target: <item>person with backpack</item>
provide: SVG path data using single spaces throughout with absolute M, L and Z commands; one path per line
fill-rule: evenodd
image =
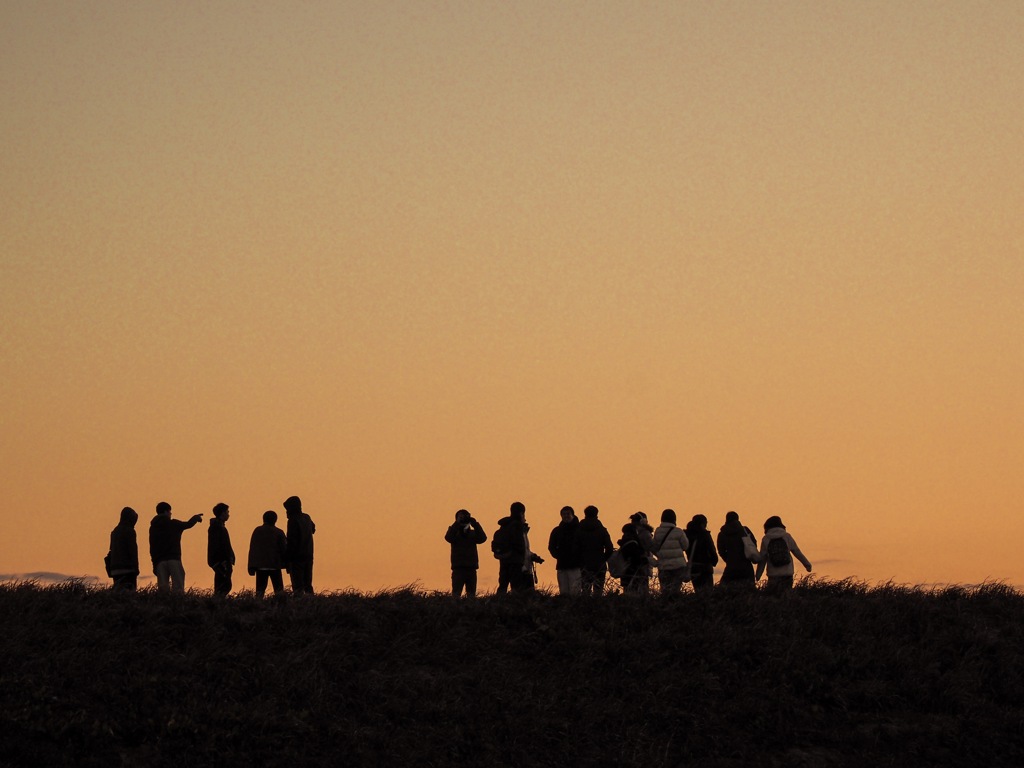
M 714 568 L 720 560 L 711 534 L 707 529 L 707 518 L 702 514 L 696 514 L 687 525 L 685 532 L 690 543 L 690 568 L 691 582 L 695 592 L 700 592 L 713 588 L 714 582 Z
M 607 575 L 607 562 L 614 549 L 609 532 L 598 518 L 599 512 L 597 506 L 589 505 L 584 509 L 584 518 L 575 529 L 575 549 L 580 568 L 582 594 L 598 596 L 604 594 L 604 586 Z
M 548 545 L 549 552 L 556 560 L 556 573 L 560 595 L 579 595 L 581 590 L 581 571 L 576 548 L 576 535 L 580 522 L 571 506 L 564 506 L 560 511 L 561 521 L 550 533 Z
M 755 571 L 749 556 L 757 553 L 757 542 L 751 531 L 741 523 L 737 512 L 731 511 L 726 514 L 725 523 L 721 528 L 717 538 L 717 548 L 721 557 L 725 562 L 725 567 L 719 582 L 720 587 L 739 587 L 745 589 L 753 589 L 755 585 Z
M 755 580 L 760 580 L 763 573 L 767 570 L 767 581 L 766 592 L 770 594 L 778 594 L 792 589 L 794 578 L 793 558 L 799 559 L 808 573 L 812 571 L 812 564 L 804 555 L 793 538 L 788 532 L 779 516 L 771 516 L 764 523 L 765 534 L 761 541 Z
M 652 538 L 652 552 L 657 558 L 660 589 L 663 595 L 679 594 L 687 572 L 687 563 L 686 554 L 690 545 L 685 532 L 676 525 L 676 512 L 671 509 L 665 509 L 661 515 L 661 524 L 655 531 Z
M 619 548 L 627 563 L 625 571 L 620 580 L 624 593 L 631 594 L 645 595 L 649 593 L 650 565 L 649 555 L 653 542 L 652 535 L 653 529 L 648 523 L 646 515 L 641 511 L 630 516 L 630 522 L 622 527 L 622 537 L 618 542 Z
M 479 522 L 466 509 L 460 509 L 455 514 L 455 522 L 446 530 L 445 539 L 451 546 L 450 560 L 452 575 L 452 595 L 458 599 L 465 590 L 466 598 L 474 598 L 476 594 L 477 580 L 477 571 L 479 567 L 478 546 L 486 541 L 487 537 Z
M 499 578 L 496 594 L 506 594 L 510 588 L 513 592 L 532 591 L 535 585 L 534 564 L 545 562 L 542 558 L 532 553 L 529 546 L 528 534 L 529 528 L 525 519 L 525 505 L 518 501 L 511 504 L 509 516 L 500 519 L 498 523 L 499 527 L 492 539 L 492 552 L 499 561 Z

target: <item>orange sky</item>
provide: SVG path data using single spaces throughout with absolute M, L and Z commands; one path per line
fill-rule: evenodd
M 562 505 L 596 504 L 613 534 L 634 510 L 707 514 L 715 531 L 732 508 L 756 531 L 767 515 L 780 514 L 821 575 L 917 583 L 1004 580 L 1021 585 L 1024 482 L 1024 5 L 1011 1 L 979 3 L 301 3 L 6 3 L 0 6 L 0 397 L 1 573 L 97 574 L 121 506 L 140 511 L 140 540 L 160 499 L 183 518 L 227 501 L 239 559 L 262 512 L 298 493 L 317 524 L 317 587 L 447 586 L 446 528 L 459 506 L 471 509 L 490 534 L 512 500 L 524 501 L 540 551 Z M 208 589 L 204 525 L 184 535 L 187 584 Z M 498 570 L 485 545 L 480 585 L 492 589 Z

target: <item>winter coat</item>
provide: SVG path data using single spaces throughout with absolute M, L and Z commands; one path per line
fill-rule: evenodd
M 718 554 L 710 533 L 706 528 L 700 528 L 691 521 L 687 526 L 686 530 L 691 552 L 691 573 L 695 576 L 713 573 L 714 567 L 719 562 Z
M 314 559 L 314 547 L 313 536 L 315 532 L 315 525 L 309 515 L 299 511 L 287 511 L 287 545 L 286 566 L 290 568 L 293 565 L 312 563 Z
M 577 532 L 581 522 L 574 518 L 568 522 L 563 521 L 551 531 L 548 546 L 548 551 L 556 560 L 556 570 L 571 570 L 580 568 L 580 559 L 577 552 Z
M 628 523 L 621 528 L 623 536 L 618 541 L 619 549 L 628 562 L 630 568 L 636 568 L 648 565 L 648 549 L 641 536 L 644 527 Z
M 603 571 L 606 567 L 607 560 L 611 555 L 614 549 L 609 532 L 596 516 L 586 517 L 580 521 L 575 533 L 575 549 L 579 564 L 581 568 L 590 571 Z
M 495 554 L 501 562 L 524 564 L 526 556 L 526 534 L 524 522 L 518 518 L 507 516 L 498 521 L 499 528 L 492 541 L 492 547 L 500 545 L 499 549 L 495 550 Z
M 254 530 L 251 537 L 248 558 L 248 573 L 253 576 L 257 570 L 279 570 L 284 567 L 287 553 L 287 545 L 285 533 L 272 523 L 265 523 Z
M 444 538 L 451 546 L 451 554 L 450 559 L 452 568 L 468 568 L 477 569 L 479 566 L 478 545 L 484 543 L 488 538 L 480 525 L 475 519 L 471 519 L 467 524 L 454 523 L 448 528 Z
M 689 541 L 684 531 L 673 523 L 663 522 L 654 533 L 652 551 L 656 556 L 659 569 L 664 572 L 677 570 L 686 567 L 686 554 L 689 548 Z
M 762 539 L 758 555 L 758 564 L 755 578 L 759 579 L 766 569 L 768 578 L 794 576 L 794 570 L 793 559 L 799 560 L 809 572 L 811 568 L 811 563 L 800 550 L 792 536 L 788 533 L 784 527 L 775 527 L 768 529 Z M 779 538 L 785 540 L 791 555 L 790 562 L 782 567 L 771 564 L 768 554 L 768 547 L 771 540 Z
M 139 574 L 139 568 L 137 538 L 134 525 L 123 522 L 117 525 L 110 533 L 110 576 Z
M 154 566 L 159 563 L 165 561 L 181 560 L 181 533 L 199 523 L 198 517 L 191 518 L 187 521 L 175 520 L 168 515 L 157 514 L 151 521 L 149 532 L 150 554 Z
M 235 556 L 232 548 L 228 531 L 223 521 L 215 517 L 209 521 L 208 538 L 208 564 L 212 569 L 225 563 L 233 566 L 235 562 Z
M 719 553 L 726 564 L 722 576 L 722 581 L 754 581 L 754 567 L 745 552 L 743 541 L 745 537 L 756 545 L 756 540 L 750 530 L 736 520 L 727 522 L 722 526 L 717 538 L 717 547 Z

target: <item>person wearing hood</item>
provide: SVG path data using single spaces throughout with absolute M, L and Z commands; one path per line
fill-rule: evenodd
M 630 518 L 630 522 L 622 527 L 622 537 L 618 542 L 619 547 L 628 564 L 625 573 L 620 579 L 624 593 L 645 595 L 649 593 L 650 563 L 649 555 L 653 545 L 653 529 L 649 524 L 644 512 L 636 512 Z
M 714 584 L 714 568 L 719 559 L 711 534 L 707 529 L 707 517 L 701 514 L 696 514 L 688 524 L 685 531 L 690 543 L 690 568 L 691 582 L 695 592 L 703 591 L 712 588 Z
M 125 507 L 121 511 L 118 525 L 110 533 L 110 549 L 106 559 L 108 575 L 113 579 L 112 589 L 116 591 L 135 591 L 137 587 L 137 578 L 140 572 L 139 565 L 137 539 L 135 527 L 139 516 L 133 508 Z
M 218 595 L 227 595 L 232 589 L 232 574 L 235 558 L 226 524 L 230 516 L 229 506 L 224 503 L 219 503 L 212 508 L 213 518 L 209 521 L 208 536 L 208 564 L 214 572 L 214 593 Z
M 460 509 L 455 514 L 455 522 L 446 530 L 445 539 L 451 546 L 450 560 L 452 575 L 452 595 L 458 599 L 464 590 L 467 598 L 475 598 L 477 583 L 477 572 L 479 567 L 478 546 L 486 541 L 487 537 L 479 522 L 465 509 Z
M 202 514 L 193 515 L 188 521 L 172 520 L 172 506 L 166 502 L 159 502 L 156 507 L 156 515 L 151 521 L 149 532 L 150 552 L 159 591 L 184 592 L 185 573 L 181 558 L 181 536 L 184 531 L 193 527 L 202 521 Z
M 576 546 L 576 536 L 580 523 L 572 506 L 564 506 L 560 511 L 561 521 L 551 532 L 548 544 L 549 553 L 556 559 L 556 573 L 560 595 L 579 595 L 581 590 L 581 571 Z
M 759 580 L 767 569 L 767 592 L 774 594 L 789 590 L 793 587 L 794 575 L 793 558 L 799 559 L 808 573 L 812 571 L 812 564 L 802 553 L 793 537 L 788 533 L 779 515 L 767 518 L 764 524 L 765 535 L 762 539 L 758 555 L 758 564 L 754 580 Z
M 721 528 L 717 538 L 717 550 L 726 564 L 718 586 L 736 586 L 753 589 L 755 585 L 754 565 L 748 557 L 757 551 L 756 539 L 750 530 L 740 522 L 738 513 L 731 511 L 726 514 L 725 523 Z
M 652 552 L 657 558 L 660 588 L 663 595 L 679 594 L 685 577 L 687 561 L 686 554 L 690 545 L 685 532 L 676 525 L 677 516 L 673 509 L 665 509 L 661 515 L 661 524 L 654 532 L 652 539 Z
M 584 509 L 584 517 L 575 530 L 575 551 L 580 567 L 582 594 L 598 596 L 604 594 L 604 586 L 607 575 L 607 561 L 614 549 L 609 532 L 598 518 L 599 512 L 597 506 L 589 505 Z
M 289 574 L 293 594 L 313 594 L 313 573 L 315 525 L 309 515 L 303 512 L 300 498 L 292 495 L 284 503 L 287 519 L 287 548 L 286 569 Z

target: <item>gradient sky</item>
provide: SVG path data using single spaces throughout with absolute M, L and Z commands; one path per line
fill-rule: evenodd
M 715 532 L 731 508 L 758 533 L 766 516 L 780 514 L 821 576 L 920 583 L 1002 580 L 1021 585 L 1024 484 L 1024 4 L 1017 2 L 217 2 L 60 2 L 0 0 L 0 516 L 0 573 L 98 574 L 122 505 L 138 509 L 142 543 L 156 502 L 167 499 L 182 518 L 227 501 L 242 587 L 248 538 L 263 511 L 298 493 L 317 525 L 317 588 L 447 587 L 449 550 L 441 537 L 459 507 L 471 509 L 490 535 L 513 499 L 525 502 L 539 552 L 563 505 L 596 504 L 613 535 L 636 509 L 707 515 Z M 188 586 L 210 588 L 204 524 L 183 536 Z M 493 589 L 498 565 L 483 546 L 481 588 Z

